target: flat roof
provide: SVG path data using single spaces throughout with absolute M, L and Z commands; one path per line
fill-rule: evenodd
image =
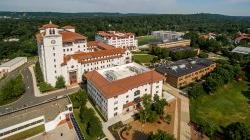
M 180 46 L 178 47 L 168 48 L 170 51 L 175 52 L 184 51 L 188 51 L 189 50 L 190 51 L 194 49 L 188 46 L 184 47 Z
M 233 49 L 232 52 L 237 53 L 245 54 L 249 54 L 250 52 L 250 48 L 246 47 L 237 47 Z
M 110 81 L 112 81 L 122 79 L 128 77 L 134 76 L 145 72 L 149 71 L 149 69 L 140 65 L 136 63 L 131 63 L 127 64 L 119 66 L 109 68 L 96 71 L 103 76 L 105 78 Z
M 7 62 L 0 65 L 0 67 L 10 67 L 21 61 L 25 59 L 27 59 L 27 57 L 17 57 Z
M 100 91 L 104 98 L 108 99 L 119 95 L 123 94 L 129 90 L 147 84 L 149 84 L 160 81 L 165 79 L 165 77 L 157 72 L 143 67 L 138 64 L 134 63 L 130 63 L 122 66 L 118 66 L 113 68 L 103 69 L 105 70 L 96 71 L 96 70 L 88 72 L 85 76 L 87 80 L 91 83 Z M 109 75 L 111 75 L 110 77 L 106 75 L 105 76 L 105 71 L 109 70 L 113 70 L 112 69 L 115 71 Z M 140 69 L 126 68 L 127 67 L 131 66 L 135 66 L 139 65 L 136 67 Z M 121 73 L 125 73 L 126 77 L 119 74 L 120 71 L 125 70 L 125 71 Z M 143 68 L 142 72 L 140 72 L 141 68 Z M 130 72 L 127 69 L 133 70 Z
M 172 63 L 164 64 L 160 64 L 160 65 L 156 67 L 156 71 L 165 75 L 171 75 L 176 77 L 180 77 L 191 73 L 197 71 L 201 69 L 209 66 L 216 63 L 210 60 L 203 58 L 188 58 L 190 59 L 185 59 L 177 61 Z
M 35 118 L 43 116 L 45 117 L 45 121 L 48 122 L 54 120 L 57 115 L 58 117 L 58 114 L 65 111 L 67 105 L 71 104 L 71 103 L 68 97 L 64 97 L 59 99 L 58 99 L 48 102 L 31 107 L 24 109 L 23 109 L 19 111 L 15 111 L 15 112 L 0 116 L 0 129 L 2 129 L 18 124 Z

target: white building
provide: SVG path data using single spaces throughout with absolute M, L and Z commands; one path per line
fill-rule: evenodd
M 250 48 L 246 47 L 243 47 L 239 46 L 235 48 L 232 50 L 232 52 L 242 54 L 250 54 Z
M 153 31 L 151 34 L 162 41 L 163 42 L 168 42 L 182 40 L 182 36 L 185 34 L 181 32 L 168 31 L 164 31 L 162 30 L 160 31 Z
M 157 94 L 162 98 L 162 89 L 164 77 L 160 74 L 155 71 L 151 70 L 140 65 L 135 63 L 130 63 L 125 65 L 94 71 L 88 72 L 85 76 L 87 80 L 87 87 L 88 93 L 96 104 L 103 115 L 107 119 L 113 118 L 118 115 L 133 111 L 140 107 L 140 103 L 142 95 L 149 94 L 153 96 Z
M 56 128 L 60 123 L 64 123 L 70 119 L 70 114 L 74 113 L 73 112 L 73 109 L 72 104 L 69 98 L 67 97 L 63 97 L 59 99 L 55 99 L 52 101 L 45 102 L 41 104 L 23 109 L 15 111 L 11 113 L 3 114 L 1 114 L 0 119 L 0 139 L 3 139 L 8 137 L 33 128 L 39 126 L 43 125 L 45 129 L 45 133 L 46 132 L 50 131 Z
M 121 65 L 127 63 L 131 61 L 131 54 L 129 50 L 118 48 L 99 42 L 94 42 L 87 44 L 87 39 L 86 37 L 75 32 L 75 28 L 71 26 L 66 26 L 61 29 L 56 25 L 51 23 L 44 25 L 40 28 L 40 32 L 36 35 L 38 46 L 39 61 L 43 74 L 45 81 L 50 84 L 54 86 L 56 82 L 56 78 L 59 76 L 63 76 L 66 82 L 66 85 L 70 85 L 78 83 L 82 81 L 82 77 L 83 73 L 89 71 L 97 69 L 101 69 L 114 66 L 115 65 Z
M 132 51 L 138 50 L 138 40 L 135 39 L 135 34 L 133 33 L 125 33 L 113 31 L 109 31 L 105 32 L 104 31 L 100 31 L 96 34 L 95 39 L 96 41 L 100 41 L 107 44 L 114 46 L 117 48 L 119 47 L 121 48 L 128 49 Z
M 7 62 L 0 65 L 0 77 L 2 77 L 6 74 L 16 69 L 27 62 L 27 57 L 17 57 Z

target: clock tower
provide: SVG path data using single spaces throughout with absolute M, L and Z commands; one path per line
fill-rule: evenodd
M 61 68 L 60 68 L 63 61 L 63 54 L 62 50 L 63 50 L 62 36 L 59 32 L 58 26 L 54 24 L 50 21 L 50 23 L 43 26 L 42 28 L 44 36 L 43 39 L 43 46 L 40 47 L 42 47 L 41 50 L 43 53 L 42 59 L 44 67 L 44 79 L 49 83 L 55 83 L 56 81 L 56 77 L 60 76 L 61 74 Z M 51 85 L 54 86 L 56 85 Z

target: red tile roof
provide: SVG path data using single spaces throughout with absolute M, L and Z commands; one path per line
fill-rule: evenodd
M 61 28 L 66 29 L 74 29 L 76 28 L 70 25 L 67 25 Z
M 69 55 L 64 56 L 64 62 L 61 64 L 63 65 L 67 64 L 68 61 L 72 59 L 77 60 L 78 60 L 78 62 L 83 64 L 85 63 L 96 62 L 101 60 L 105 60 L 113 58 L 117 58 L 122 56 L 122 54 L 124 54 L 126 50 L 121 48 L 114 48 L 111 50 L 102 50 L 94 52 L 89 52 L 87 53 L 83 52 L 75 54 Z
M 90 49 L 94 49 L 96 47 L 99 49 L 104 50 L 108 50 L 116 48 L 115 47 L 111 45 L 109 45 L 99 41 L 91 41 L 87 43 L 87 45 Z
M 77 40 L 85 40 L 88 38 L 80 34 L 73 32 L 67 31 L 63 31 L 59 33 L 62 35 L 62 41 L 65 42 L 73 42 Z M 43 42 L 44 33 L 37 33 L 36 36 L 37 43 L 40 44 Z
M 112 38 L 110 37 L 124 38 L 128 38 L 130 36 L 134 36 L 134 33 L 130 33 L 129 31 L 129 33 L 125 33 L 112 31 L 106 31 L 108 32 L 103 31 L 99 31 L 98 33 L 97 31 L 97 34 L 103 37 Z M 121 36 L 119 35 L 116 34 L 121 34 Z
M 86 37 L 80 34 L 73 32 L 68 31 L 64 31 L 59 33 L 63 36 L 62 37 L 63 42 L 74 42 L 76 40 L 83 40 L 88 39 Z
M 58 28 L 60 26 L 50 23 L 48 24 L 43 25 L 40 29 L 54 28 Z
M 86 74 L 85 75 L 85 76 L 89 82 L 90 82 L 100 91 L 103 96 L 107 99 L 120 95 L 126 92 L 131 89 L 147 84 L 149 84 L 160 81 L 165 79 L 165 77 L 157 72 L 152 70 L 141 74 L 135 75 L 137 76 L 132 76 L 117 80 L 113 81 L 109 81 L 96 71 L 91 71 Z

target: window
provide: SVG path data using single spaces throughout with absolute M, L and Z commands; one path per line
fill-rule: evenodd
M 118 104 L 118 101 L 116 101 L 115 100 L 114 105 Z
M 147 89 L 144 90 L 147 91 Z
M 55 56 L 55 53 L 52 54 Z
M 56 65 L 53 66 L 56 68 Z
M 113 114 L 115 115 L 113 116 L 117 116 L 117 112 Z
M 56 59 L 54 59 L 54 62 L 56 62 Z
M 156 91 L 157 95 L 159 92 L 160 91 Z
M 114 96 L 114 99 L 118 98 L 118 96 Z
M 114 111 L 118 110 L 118 107 L 116 107 L 115 106 Z
M 63 49 L 63 52 L 65 52 L 65 49 Z
M 158 88 L 159 88 L 159 84 L 158 86 L 155 87 Z
M 134 96 L 140 95 L 140 90 L 138 90 L 134 92 Z
M 128 101 L 127 99 L 126 103 L 130 102 Z
M 58 71 L 55 71 L 55 75 L 57 72 Z
M 127 95 L 126 98 L 129 98 L 129 95 Z

